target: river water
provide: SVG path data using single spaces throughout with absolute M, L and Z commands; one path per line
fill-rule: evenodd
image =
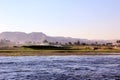
M 31 56 L 7 57 L 0 57 L 0 80 L 120 80 L 120 56 L 116 55 L 113 55 L 109 56 Z

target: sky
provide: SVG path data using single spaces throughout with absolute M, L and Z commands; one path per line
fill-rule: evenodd
M 76 38 L 95 39 L 107 39 L 105 40 L 112 39 L 120 39 L 120 0 L 0 0 L 0 33 L 6 31 L 16 31 L 29 33 L 32 32 L 42 32 L 50 36 L 57 36 L 72 37 Z

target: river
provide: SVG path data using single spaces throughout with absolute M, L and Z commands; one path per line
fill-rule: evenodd
M 11 57 L 0 57 L 0 80 L 120 80 L 120 56 L 118 55 L 107 55 L 101 56 L 97 55 L 99 56 L 21 56 L 15 57 L 17 56 Z

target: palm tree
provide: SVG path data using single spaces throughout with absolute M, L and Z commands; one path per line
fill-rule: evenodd
M 120 40 L 117 40 L 116 43 L 120 43 Z

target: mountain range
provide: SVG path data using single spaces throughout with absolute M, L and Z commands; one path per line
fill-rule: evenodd
M 44 42 L 42 41 L 46 40 L 50 42 L 57 42 L 64 43 L 73 42 L 71 43 L 78 41 L 79 40 L 81 42 L 89 43 L 93 43 L 97 41 L 95 40 L 82 39 L 78 38 L 66 37 L 58 37 L 60 36 L 57 37 L 49 36 L 41 32 L 34 32 L 30 33 L 20 32 L 3 32 L 1 33 L 0 34 L 0 40 L 5 40 L 3 39 L 8 40 L 9 40 L 13 42 L 30 42 L 28 41 L 35 42 Z M 103 40 L 97 40 L 98 43 L 105 43 L 109 41 Z

